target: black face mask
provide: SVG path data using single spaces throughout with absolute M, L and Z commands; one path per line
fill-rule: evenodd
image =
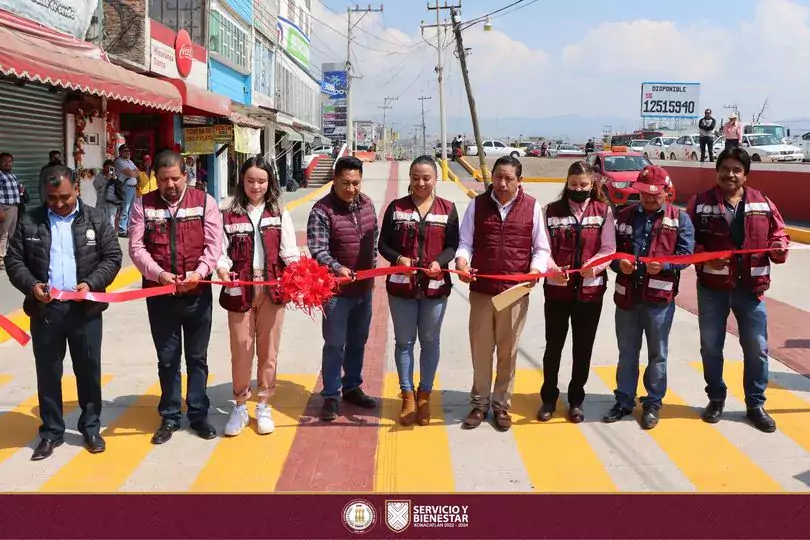
M 569 199 L 577 203 L 582 203 L 590 198 L 590 191 L 577 191 L 566 188 L 567 195 Z

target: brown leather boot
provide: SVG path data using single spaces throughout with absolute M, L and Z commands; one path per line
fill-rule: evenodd
M 415 396 L 413 391 L 406 392 L 402 392 L 402 406 L 400 414 L 400 423 L 404 426 L 409 426 L 413 424 L 416 418 L 416 409 Z
M 417 423 L 421 426 L 425 426 L 429 424 L 431 419 L 430 412 L 430 391 L 419 390 L 417 393 L 417 410 L 416 415 Z

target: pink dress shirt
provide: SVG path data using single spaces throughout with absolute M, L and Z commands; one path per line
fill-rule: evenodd
M 143 241 L 145 226 L 142 200 L 140 197 L 132 206 L 128 227 L 129 241 L 129 254 L 135 266 L 144 277 L 148 280 L 157 282 L 161 273 L 170 269 L 161 268 L 153 259 L 147 250 Z M 206 195 L 206 200 L 204 220 L 204 231 L 205 247 L 203 255 L 196 270 L 204 279 L 213 272 L 221 255 L 222 239 L 224 232 L 221 214 L 216 202 L 210 195 Z M 166 202 L 172 215 L 176 213 L 180 202 L 185 195 L 185 191 L 175 203 Z M 177 276 L 182 280 L 187 276 Z
M 611 207 L 608 207 L 606 216 L 601 233 L 601 247 L 597 254 L 587 261 L 584 261 L 583 266 L 585 266 L 591 261 L 615 253 L 616 248 L 615 222 Z M 581 221 L 590 199 L 581 204 L 569 200 L 569 207 L 577 221 Z M 596 276 L 608 267 L 610 263 L 605 263 L 594 268 Z M 553 265 L 558 266 L 553 260 L 552 254 L 549 266 Z M 547 220 L 546 222 L 546 228 L 548 233 Z
M 728 140 L 742 140 L 743 132 L 742 124 L 739 121 L 735 123 L 728 122 L 724 125 L 723 129 L 723 133 L 727 141 Z

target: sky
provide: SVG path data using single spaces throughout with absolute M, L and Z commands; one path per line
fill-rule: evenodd
M 712 108 L 716 117 L 727 115 L 726 105 L 737 105 L 744 119 L 749 119 L 769 100 L 761 119 L 769 121 L 810 118 L 810 23 L 810 0 L 683 0 L 672 2 L 582 0 L 578 3 L 558 0 L 523 0 L 527 6 L 492 18 L 493 30 L 485 33 L 480 23 L 463 31 L 465 46 L 473 50 L 468 59 L 470 77 L 479 117 L 490 126 L 521 118 L 520 130 L 542 129 L 542 119 L 570 115 L 593 119 L 594 125 L 608 117 L 639 123 L 640 82 L 647 81 L 699 82 L 702 86 L 699 109 Z M 431 96 L 425 103 L 427 130 L 438 131 L 439 98 L 435 71 L 437 50 L 423 41 L 419 22 L 435 23 L 435 12 L 427 11 L 426 0 L 386 0 L 382 12 L 366 14 L 354 32 L 353 65 L 362 78 L 353 82 L 354 118 L 381 121 L 384 97 L 397 97 L 387 115 L 401 131 L 410 132 L 420 121 L 420 96 Z M 346 61 L 346 8 L 356 4 L 345 0 L 313 0 L 312 62 L 318 69 L 322 61 Z M 444 48 L 446 113 L 449 131 L 469 131 L 469 109 L 453 47 Z M 514 0 L 462 0 L 461 19 L 468 21 L 509 4 Z M 425 30 L 425 37 L 436 44 L 435 30 Z

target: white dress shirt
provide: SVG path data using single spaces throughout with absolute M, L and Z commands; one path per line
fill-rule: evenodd
M 532 246 L 530 267 L 543 273 L 547 271 L 550 254 L 550 245 L 544 221 L 542 208 L 539 202 L 535 200 L 533 212 Z M 470 264 L 472 260 L 475 222 L 475 201 L 473 200 L 468 206 L 461 224 L 459 246 L 456 252 L 456 258 L 464 257 Z M 505 204 L 501 204 L 493 192 L 489 195 L 495 203 L 502 220 L 506 218 L 512 208 L 517 197 L 517 193 L 512 199 Z
M 296 242 L 296 237 L 293 223 L 290 215 L 286 208 L 282 210 L 281 223 L 280 256 L 284 263 L 288 265 L 300 259 L 300 254 Z M 259 224 L 265 208 L 264 203 L 256 207 L 248 204 L 248 216 L 254 228 L 254 256 L 252 268 L 256 270 L 265 270 L 265 254 Z M 228 256 L 228 237 L 226 233 L 223 238 L 222 254 L 217 265 L 217 269 L 224 269 L 230 273 L 234 263 Z

